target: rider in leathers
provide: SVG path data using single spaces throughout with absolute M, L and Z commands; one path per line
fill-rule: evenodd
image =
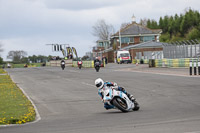
M 121 91 L 127 95 L 130 100 L 134 102 L 135 100 L 136 99 L 132 97 L 134 96 L 130 94 L 126 92 L 126 91 L 123 87 L 119 87 L 115 82 L 106 82 L 108 81 L 105 82 L 101 79 L 99 78 L 95 80 L 95 84 L 98 89 L 98 93 L 103 101 L 103 96 L 104 98 L 103 93 L 103 88 L 106 86 L 111 87 L 118 91 Z M 107 104 L 109 103 L 104 103 L 104 108 L 109 109 L 115 108 L 114 107 L 114 106 Z

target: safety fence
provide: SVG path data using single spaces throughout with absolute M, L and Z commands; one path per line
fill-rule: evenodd
M 184 41 L 179 41 L 171 43 L 163 43 L 163 52 L 164 58 L 172 59 L 187 58 L 196 58 L 200 56 L 200 42 L 197 40 L 188 40 Z

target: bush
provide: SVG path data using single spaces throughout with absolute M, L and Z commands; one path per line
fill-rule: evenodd
M 160 41 L 163 42 L 169 42 L 170 40 L 170 34 L 168 33 L 164 34 L 163 33 L 160 37 Z
M 200 32 L 197 28 L 193 28 L 193 29 L 189 31 L 189 32 L 186 36 L 187 39 L 190 40 L 199 39 L 200 37 Z

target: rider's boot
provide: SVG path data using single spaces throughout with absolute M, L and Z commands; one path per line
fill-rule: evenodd
M 135 97 L 134 99 L 133 95 L 127 93 L 128 98 L 133 102 L 135 101 Z
M 136 101 L 135 100 L 135 98 L 133 97 L 134 96 L 126 92 L 124 88 L 122 87 L 118 87 L 118 91 L 119 90 L 125 93 L 132 102 Z

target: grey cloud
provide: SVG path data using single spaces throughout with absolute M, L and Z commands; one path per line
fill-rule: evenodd
M 45 0 L 45 3 L 48 8 L 58 9 L 75 10 L 87 10 L 91 9 L 102 8 L 110 6 L 112 6 L 112 7 L 117 5 L 122 4 L 120 5 L 124 4 L 124 3 L 129 1 L 130 3 L 130 0 L 122 0 L 124 1 L 118 0 Z

